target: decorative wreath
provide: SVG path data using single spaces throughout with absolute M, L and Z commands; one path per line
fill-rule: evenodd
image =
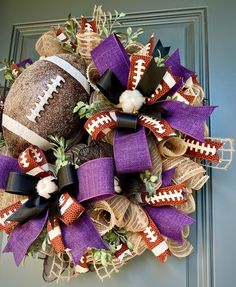
M 10 89 L 6 97 L 2 111 L 2 122 L 0 168 L 0 230 L 7 233 L 8 241 L 3 251 L 13 253 L 16 265 L 20 265 L 23 259 L 30 255 L 43 259 L 44 263 L 43 278 L 47 281 L 72 278 L 80 274 L 95 270 L 101 279 L 109 277 L 113 271 L 117 271 L 129 260 L 149 249 L 160 262 L 165 262 L 170 254 L 180 258 L 190 255 L 193 249 L 188 239 L 189 227 L 195 220 L 188 215 L 196 210 L 192 190 L 200 190 L 209 178 L 204 167 L 226 169 L 232 160 L 233 140 L 209 137 L 206 121 L 216 107 L 204 105 L 204 92 L 197 79 L 197 74 L 182 66 L 178 49 L 169 56 L 170 47 L 163 46 L 160 40 L 155 44 L 154 34 L 145 46 L 136 40 L 143 30 L 133 31 L 130 26 L 125 33 L 114 33 L 114 29 L 126 14 L 115 11 L 114 16 L 109 12 L 103 12 L 101 6 L 96 6 L 92 21 L 82 17 L 80 22 L 70 16 L 64 27 L 54 27 L 39 39 L 35 47 L 41 58 L 34 63 L 29 59 L 17 64 L 12 61 L 4 61 L 5 78 L 9 83 Z

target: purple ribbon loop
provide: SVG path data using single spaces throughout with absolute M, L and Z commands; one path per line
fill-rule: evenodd
M 145 130 L 143 127 L 140 127 L 137 132 L 131 133 L 115 131 L 114 140 L 114 156 L 117 174 L 121 174 L 133 173 L 151 169 L 152 166 Z
M 112 158 L 101 158 L 92 160 L 85 163 L 80 166 L 77 172 L 78 176 L 79 186 L 79 191 L 77 196 L 78 202 L 82 202 L 90 200 L 100 200 L 114 195 L 114 163 Z
M 102 42 L 91 52 L 92 58 L 100 75 L 103 75 L 108 69 L 112 71 L 116 76 L 119 80 L 124 88 L 126 88 L 128 79 L 130 66 L 130 62 L 129 57 L 124 47 L 115 34 L 113 33 L 107 38 Z
M 173 177 L 175 172 L 175 168 L 170 168 L 172 169 L 162 171 L 162 187 L 171 186 L 171 182 L 172 178 Z
M 70 249 L 74 264 L 78 264 L 81 258 L 85 253 L 88 248 L 103 249 L 107 250 L 108 246 L 104 243 L 102 239 L 91 220 L 88 214 L 85 212 L 71 225 L 66 225 L 62 224 L 61 227 L 64 242 L 66 247 Z
M 200 141 L 204 143 L 204 123 L 211 114 L 216 107 L 217 106 L 204 106 L 196 107 L 188 105 L 178 101 L 165 101 L 158 104 L 168 112 L 164 117 L 173 129 L 175 129 Z
M 18 164 L 18 160 L 14 158 L 2 155 L 0 155 L 0 189 L 5 189 L 7 185 L 9 173 L 12 172 L 14 172 L 21 173 L 21 169 L 20 169 Z
M 33 219 L 29 221 L 24 224 L 20 224 L 16 226 L 10 235 L 7 244 L 4 249 L 3 252 L 4 253 L 12 252 L 13 253 L 16 265 L 19 266 L 30 246 L 37 238 L 41 232 L 45 225 L 47 220 L 48 214 L 46 211 L 44 214 L 39 217 Z
M 145 208 L 148 213 L 162 234 L 167 237 L 181 244 L 183 242 L 182 235 L 182 231 L 185 227 L 194 223 L 195 221 L 194 219 L 185 214 L 173 207 L 165 207 L 167 206 L 161 207 L 154 207 L 146 206 Z
M 168 67 L 170 66 L 174 75 L 181 77 L 181 80 L 176 83 L 176 84 L 168 93 L 169 96 L 173 95 L 182 85 L 182 84 L 186 82 L 188 78 L 193 76 L 195 73 L 181 65 L 181 63 L 179 49 L 177 49 L 165 62 L 165 66 Z

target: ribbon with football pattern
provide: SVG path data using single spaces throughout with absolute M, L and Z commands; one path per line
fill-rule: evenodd
M 190 156 L 191 157 L 196 157 L 201 159 L 206 160 L 213 162 L 219 162 L 219 156 L 217 152 L 223 145 L 223 143 L 217 142 L 212 141 L 208 139 L 203 142 L 201 142 L 189 137 L 185 137 L 184 140 L 186 142 L 187 146 L 186 155 Z
M 144 192 L 136 194 L 135 196 L 138 201 L 138 202 L 150 205 L 151 206 L 155 206 L 176 205 L 180 205 L 186 202 L 186 201 L 183 196 L 183 194 L 185 186 L 182 184 L 177 184 L 179 185 L 175 185 L 163 187 L 159 188 L 154 194 L 150 195 L 149 194 L 148 192 Z
M 113 112 L 100 112 L 94 115 L 87 120 L 84 126 L 87 132 L 91 135 L 93 139 L 97 140 L 101 139 L 111 130 L 116 128 L 117 126 L 117 114 L 120 112 L 116 112 L 112 111 Z M 154 135 L 158 141 L 161 141 L 164 137 L 168 136 L 175 135 L 174 131 L 172 129 L 168 123 L 168 122 L 163 119 L 158 120 L 153 117 L 152 117 L 145 115 L 139 115 L 138 118 L 138 123 L 142 126 L 149 129 Z
M 163 263 L 167 260 L 167 256 L 171 254 L 170 253 L 168 246 L 160 232 L 156 225 L 151 218 L 148 213 L 146 213 L 148 217 L 148 225 L 146 229 L 140 233 L 147 246 L 160 262 Z

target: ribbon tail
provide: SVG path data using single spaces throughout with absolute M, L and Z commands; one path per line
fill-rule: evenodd
M 70 249 L 71 254 L 75 265 L 79 264 L 82 257 L 86 252 L 88 248 L 103 249 L 107 250 L 109 249 L 102 239 L 100 235 L 93 224 L 89 216 L 86 212 L 82 212 L 84 213 L 71 225 L 67 225 L 61 224 L 62 235 L 66 248 Z
M 148 225 L 146 229 L 140 233 L 147 246 L 160 262 L 162 263 L 166 262 L 167 258 L 167 256 L 171 254 L 170 253 L 168 246 L 160 232 L 155 223 L 152 219 L 147 212 L 148 221 Z
M 196 107 L 192 106 L 176 101 L 167 101 L 160 103 L 160 106 L 167 111 L 167 115 L 163 115 L 166 120 L 172 128 L 177 130 L 181 132 L 202 142 L 204 141 L 204 124 L 206 120 L 211 114 L 216 107 L 217 106 L 204 106 Z
M 33 219 L 22 225 L 17 225 L 12 232 L 9 237 L 8 242 L 3 251 L 3 253 L 13 252 L 11 253 L 13 253 L 16 265 L 19 266 L 30 246 L 36 239 L 39 235 L 44 227 L 47 219 L 48 214 L 44 212 L 44 214 L 37 218 Z
M 194 223 L 195 221 L 194 219 L 176 209 L 177 208 L 171 207 L 154 207 L 146 206 L 145 208 L 147 212 L 153 221 L 158 227 L 161 233 L 162 234 L 167 237 L 179 243 L 183 243 L 182 235 L 182 231 L 185 227 Z

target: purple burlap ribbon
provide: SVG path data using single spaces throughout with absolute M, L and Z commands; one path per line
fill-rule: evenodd
M 114 137 L 114 155 L 116 170 L 118 174 L 125 174 L 143 171 L 147 170 L 152 168 L 152 165 L 146 135 L 144 127 L 140 127 L 137 131 L 132 133 L 128 132 L 121 132 L 116 130 Z
M 167 206 L 160 207 L 156 207 L 146 206 L 145 208 L 148 213 L 162 234 L 167 237 L 181 244 L 183 242 L 182 235 L 182 230 L 187 226 L 192 224 L 196 221 L 195 220 L 189 216 L 185 214 L 173 207 Z
M 115 34 L 113 33 L 107 38 L 102 42 L 91 52 L 92 58 L 100 75 L 103 75 L 105 71 L 109 69 L 114 73 L 121 83 L 124 88 L 126 88 L 129 74 L 130 64 L 129 57 L 124 47 Z
M 85 163 L 80 166 L 77 172 L 78 176 L 79 186 L 79 191 L 77 195 L 78 202 L 82 202 L 90 200 L 100 200 L 114 195 L 114 163 L 112 158 L 100 158 L 98 159 L 92 160 Z
M 182 78 L 176 83 L 176 84 L 168 93 L 169 96 L 173 95 L 188 79 L 188 78 L 193 76 L 195 73 L 181 65 L 181 63 L 179 49 L 177 49 L 165 62 L 165 66 L 167 67 L 171 67 L 172 71 L 175 76 L 178 76 Z
M 108 249 L 108 246 L 104 242 L 98 233 L 88 214 L 85 211 L 72 225 L 68 225 L 62 224 L 61 227 L 64 242 L 66 247 L 69 248 L 74 262 L 76 264 L 78 264 L 81 258 L 89 247 L 92 247 L 96 249 Z
M 14 172 L 21 173 L 21 169 L 20 169 L 18 164 L 18 160 L 14 158 L 2 155 L 0 155 L 0 189 L 5 189 L 7 185 L 9 173 L 12 172 Z
M 171 181 L 173 176 L 175 172 L 175 168 L 170 168 L 172 169 L 162 171 L 162 187 L 170 186 L 171 185 Z
M 202 142 L 204 142 L 204 123 L 211 114 L 216 107 L 217 106 L 204 106 L 196 107 L 188 105 L 178 101 L 165 101 L 158 104 L 167 111 L 167 115 L 164 115 L 164 117 L 172 128 L 177 130 L 181 132 Z
M 30 246 L 37 238 L 41 232 L 45 225 L 47 220 L 48 214 L 46 211 L 44 214 L 23 224 L 20 225 L 20 224 L 16 226 L 10 235 L 7 244 L 4 249 L 3 252 L 4 253 L 12 252 L 13 253 L 16 265 L 19 266 Z

